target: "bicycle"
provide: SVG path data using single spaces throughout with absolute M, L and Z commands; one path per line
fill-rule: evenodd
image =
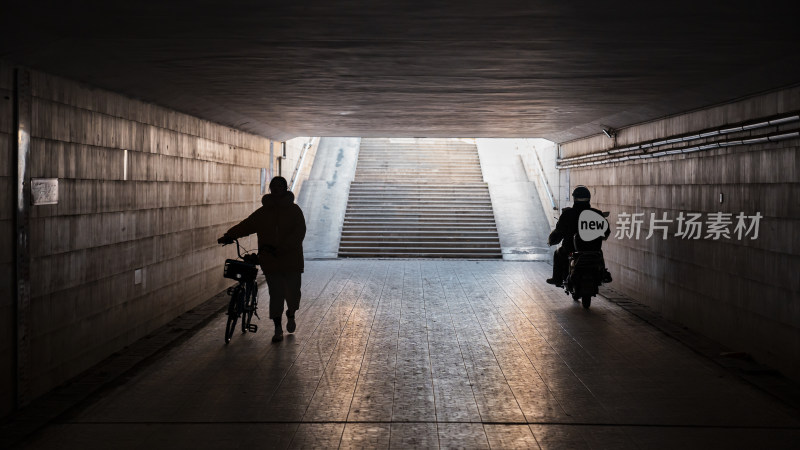
M 224 337 L 226 345 L 230 342 L 238 320 L 241 315 L 242 318 L 241 325 L 242 333 L 250 332 L 255 333 L 258 329 L 258 325 L 250 323 L 254 314 L 260 321 L 257 311 L 258 287 L 256 280 L 259 263 L 257 253 L 246 253 L 242 255 L 238 239 L 233 239 L 237 247 L 237 254 L 240 259 L 226 259 L 224 267 L 224 277 L 238 281 L 237 285 L 228 288 L 227 293 L 231 297 L 228 307 L 226 328 Z

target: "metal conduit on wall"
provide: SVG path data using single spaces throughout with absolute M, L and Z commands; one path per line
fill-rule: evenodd
M 769 120 L 761 120 L 736 126 L 704 131 L 699 133 L 638 144 L 597 152 L 591 154 L 557 159 L 557 169 L 563 169 L 621 162 L 632 160 L 654 158 L 683 153 L 688 153 L 727 147 L 777 141 L 800 137 L 800 131 L 780 132 L 743 139 L 735 139 L 660 151 L 652 151 L 659 147 L 740 132 L 761 129 L 772 126 L 777 126 L 800 121 L 800 115 L 794 114 Z M 578 161 L 595 158 L 591 161 L 579 162 Z

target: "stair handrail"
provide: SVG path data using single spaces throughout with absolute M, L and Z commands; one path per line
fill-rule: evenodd
M 290 187 L 289 191 L 293 191 L 298 178 L 299 173 L 302 167 L 307 151 L 312 147 L 315 137 L 310 137 L 308 141 L 304 143 L 303 148 L 301 152 L 301 156 L 296 165 L 295 169 L 291 178 Z
M 536 161 L 536 166 L 538 170 L 541 179 L 547 195 L 550 202 L 553 210 L 557 210 L 558 209 L 555 203 L 553 195 L 550 188 L 549 183 L 545 175 L 544 171 L 543 166 L 538 156 L 535 145 L 529 143 L 529 144 L 533 150 L 533 154 Z

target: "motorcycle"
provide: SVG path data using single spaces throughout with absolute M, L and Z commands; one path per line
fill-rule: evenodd
M 580 301 L 586 310 L 590 307 L 592 297 L 598 294 L 600 285 L 611 282 L 612 278 L 605 266 L 602 249 L 602 242 L 606 237 L 597 237 L 589 241 L 584 241 L 578 233 L 573 236 L 574 251 L 568 255 L 568 272 L 564 280 L 559 286 L 563 286 L 567 295 L 571 295 L 574 301 Z M 552 246 L 553 238 L 560 241 L 560 235 L 554 231 L 549 242 Z M 602 212 L 602 218 L 608 217 L 609 212 Z
M 563 284 L 566 293 L 572 296 L 573 300 L 582 302 L 583 308 L 589 309 L 592 297 L 598 294 L 599 286 L 612 281 L 611 276 L 605 266 L 603 255 L 599 242 L 595 245 L 584 245 L 579 247 L 579 239 L 576 234 L 575 245 L 576 251 L 569 254 L 569 272 Z

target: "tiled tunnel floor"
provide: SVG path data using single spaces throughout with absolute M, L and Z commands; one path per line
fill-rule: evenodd
M 307 261 L 297 332 L 278 344 L 271 344 L 271 324 L 266 318 L 266 289 L 262 289 L 260 332 L 235 336 L 228 346 L 223 343 L 225 315 L 220 315 L 191 337 L 161 354 L 143 370 L 45 429 L 26 443 L 29 448 L 352 448 L 793 448 L 800 444 L 800 413 L 748 384 L 623 309 L 598 297 L 587 311 L 560 290 L 544 283 L 551 266 L 538 262 L 399 260 Z

